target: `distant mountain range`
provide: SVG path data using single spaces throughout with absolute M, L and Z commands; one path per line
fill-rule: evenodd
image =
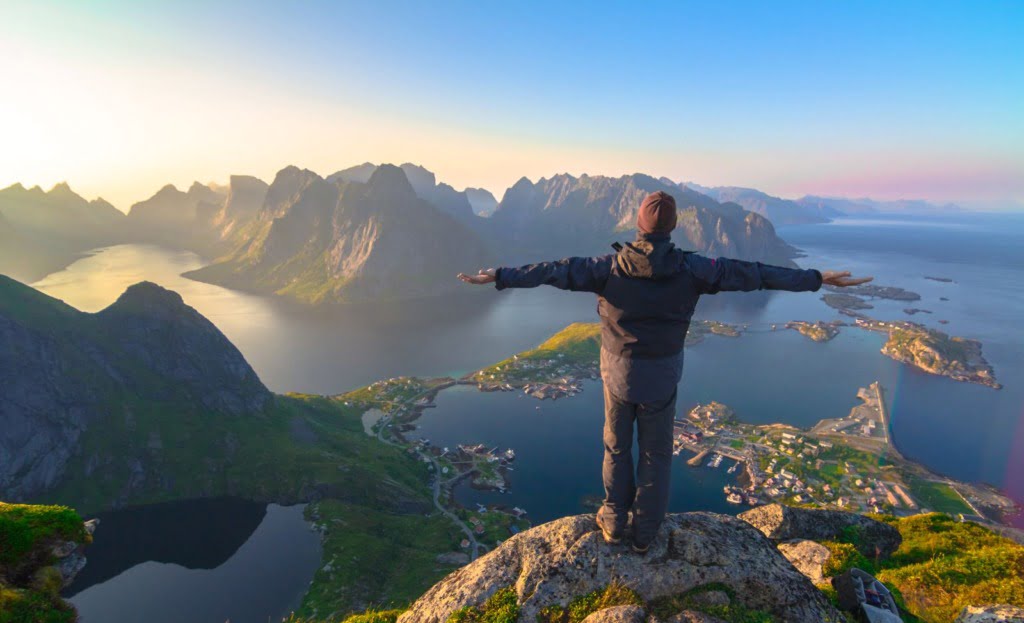
M 680 247 L 715 256 L 725 256 L 789 265 L 796 251 L 777 236 L 771 223 L 763 217 L 730 203 L 722 204 L 703 194 L 640 173 L 616 178 L 583 175 L 579 177 L 562 174 L 533 183 L 524 177 L 508 190 L 488 222 L 494 235 L 538 259 L 544 256 L 586 255 L 609 252 L 608 244 L 615 240 L 628 239 L 634 235 L 637 210 L 643 197 L 650 192 L 663 191 L 675 196 L 679 212 L 679 223 L 672 237 Z
M 806 208 L 833 213 L 837 216 L 903 215 L 914 216 L 924 216 L 962 212 L 963 208 L 957 204 L 951 203 L 938 204 L 922 200 L 903 200 L 881 201 L 868 198 L 852 199 L 833 197 L 825 197 L 808 195 L 795 201 Z
M 0 271 L 30 282 L 64 266 L 91 248 L 127 242 L 145 242 L 194 251 L 214 262 L 188 277 L 254 292 L 281 295 L 309 303 L 327 303 L 409 299 L 444 294 L 460 288 L 452 275 L 487 265 L 606 253 L 610 242 L 632 237 L 638 203 L 646 193 L 661 190 L 674 195 L 680 208 L 680 225 L 673 236 L 680 247 L 704 253 L 791 266 L 795 251 L 778 236 L 773 225 L 824 222 L 838 216 L 889 213 L 918 215 L 958 209 L 919 201 L 886 202 L 816 197 L 786 200 L 746 187 L 707 187 L 639 174 L 618 177 L 558 175 L 532 182 L 524 177 L 506 191 L 500 203 L 485 189 L 456 190 L 423 167 L 408 162 L 399 166 L 365 163 L 324 176 L 287 166 L 268 184 L 252 176 L 233 175 L 226 186 L 194 183 L 185 192 L 169 184 L 149 198 L 133 205 L 126 216 L 101 199 L 88 202 L 62 183 L 48 191 L 16 185 L 0 190 Z
M 827 222 L 834 218 L 846 216 L 850 217 L 880 215 L 925 216 L 961 212 L 964 208 L 954 203 L 939 204 L 923 200 L 901 200 L 883 201 L 866 198 L 853 199 L 838 197 L 828 197 L 809 195 L 793 200 L 779 198 L 755 189 L 729 186 L 705 187 L 690 181 L 680 184 L 722 202 L 732 202 L 768 218 L 776 225 L 802 224 Z M 664 179 L 666 183 L 672 184 L 671 180 Z

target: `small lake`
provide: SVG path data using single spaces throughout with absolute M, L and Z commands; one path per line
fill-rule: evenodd
M 319 534 L 303 519 L 303 505 L 284 507 L 231 499 L 212 499 L 149 505 L 100 514 L 93 544 L 86 549 L 87 565 L 64 594 L 79 611 L 81 623 L 226 623 L 262 623 L 278 621 L 297 608 L 320 562 Z

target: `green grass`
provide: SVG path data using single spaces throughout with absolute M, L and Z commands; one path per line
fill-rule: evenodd
M 0 623 L 71 623 L 77 619 L 74 609 L 60 598 L 59 593 L 63 584 L 59 571 L 51 565 L 56 561 L 52 553 L 52 546 L 58 542 L 69 541 L 85 544 L 91 541 L 80 516 L 68 507 L 0 503 Z
M 89 542 L 89 537 L 84 528 L 81 516 L 72 509 L 62 506 L 48 506 L 0 503 L 0 577 L 13 565 L 23 563 L 35 550 L 46 549 L 55 542 L 70 540 L 83 543 Z M 52 561 L 48 558 L 40 561 L 47 565 Z
M 519 614 L 518 598 L 515 591 L 511 586 L 499 590 L 486 601 L 482 606 L 476 607 L 472 606 L 459 609 L 452 613 L 447 620 L 447 623 L 515 623 Z
M 959 514 L 973 514 L 974 510 L 966 504 L 962 497 L 950 485 L 918 478 L 912 478 L 909 483 L 911 493 L 923 507 L 935 512 L 945 513 L 955 516 Z
M 857 552 L 850 538 L 825 544 L 833 554 L 824 571 L 826 576 L 844 571 L 855 566 L 874 575 L 892 591 L 898 604 L 914 618 L 927 623 L 946 623 L 954 619 L 964 606 L 992 603 L 1005 603 L 1024 608 L 1024 547 L 977 524 L 957 521 L 944 514 L 934 513 L 902 518 L 873 516 L 897 528 L 903 538 L 902 544 L 889 559 L 877 562 L 865 558 Z
M 393 608 L 408 605 L 455 568 L 437 563 L 436 555 L 447 552 L 460 551 L 458 545 L 464 534 L 449 520 L 439 514 L 429 516 L 396 514 L 333 500 L 323 500 L 307 508 L 307 517 L 316 517 L 315 522 L 325 528 L 321 567 L 317 572 L 297 614 L 301 616 L 336 621 L 352 614 L 360 604 L 371 603 L 378 607 Z M 377 621 L 353 621 L 349 623 L 381 623 Z
M 554 604 L 542 608 L 537 617 L 537 623 L 580 623 L 590 615 L 604 609 L 617 606 L 634 605 L 645 607 L 645 603 L 636 592 L 616 580 L 607 586 L 587 594 L 575 597 L 565 606 Z
M 78 620 L 76 612 L 72 606 L 60 599 L 57 594 L 25 589 L 15 589 L 0 584 L 0 623 L 73 623 Z

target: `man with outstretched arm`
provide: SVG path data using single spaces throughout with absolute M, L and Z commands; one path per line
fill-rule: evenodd
M 549 285 L 565 290 L 596 293 L 602 338 L 600 366 L 604 386 L 605 406 L 603 478 L 606 498 L 596 517 L 598 525 L 609 544 L 621 542 L 632 514 L 632 548 L 645 554 L 656 535 L 667 509 L 672 454 L 676 391 L 682 375 L 684 338 L 699 296 L 724 291 L 782 290 L 795 292 L 816 291 L 824 284 L 844 287 L 867 283 L 871 278 L 851 278 L 849 272 L 792 269 L 724 258 L 712 259 L 676 248 L 669 238 L 678 221 L 674 197 L 662 191 L 645 196 L 638 212 L 636 241 L 621 246 L 617 253 L 591 258 L 575 257 L 525 266 L 481 270 L 475 275 L 458 274 L 459 280 L 477 285 L 494 283 L 498 290 Z M 631 452 L 635 425 L 640 455 L 635 475 Z

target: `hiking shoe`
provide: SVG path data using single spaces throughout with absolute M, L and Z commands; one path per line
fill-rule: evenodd
M 637 554 L 642 555 L 646 554 L 650 548 L 650 544 L 641 544 L 634 540 L 632 543 L 632 551 Z
M 596 516 L 596 522 L 602 533 L 604 539 L 607 543 L 615 545 L 621 543 L 622 541 L 625 528 L 617 525 L 622 523 L 608 516 L 608 510 L 603 506 L 598 512 Z M 611 524 L 611 529 L 606 525 Z
M 602 524 L 598 522 L 601 531 L 604 539 L 606 543 L 614 545 L 620 544 L 622 540 L 622 536 L 621 532 L 616 532 L 610 531 Z
M 623 542 L 623 531 L 606 528 L 601 520 L 600 514 L 597 515 L 597 527 L 601 529 L 601 534 L 604 538 L 604 542 L 610 545 L 617 545 Z

